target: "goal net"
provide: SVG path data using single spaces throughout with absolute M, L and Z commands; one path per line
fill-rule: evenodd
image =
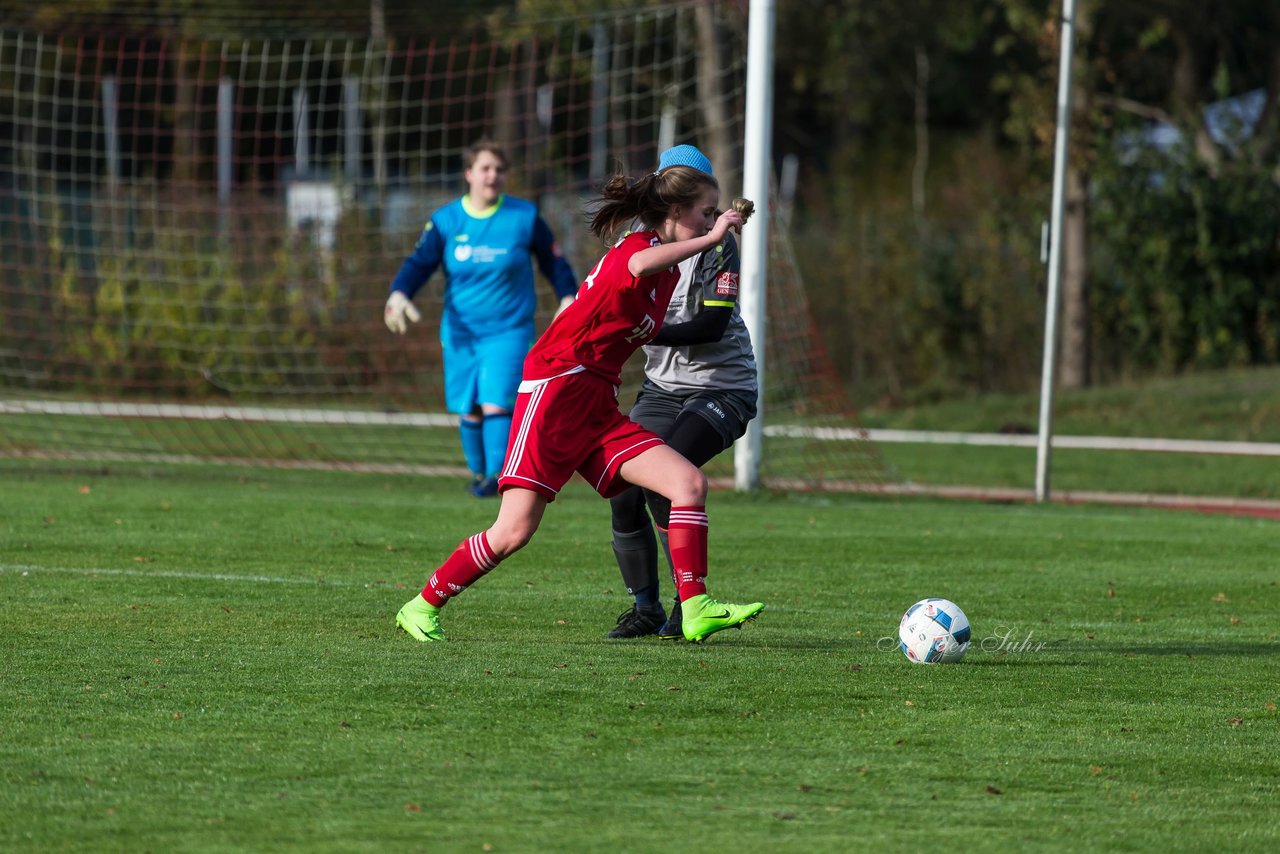
M 375 1 L 358 12 L 315 12 L 289 2 L 227 18 L 183 3 L 184 14 L 161 15 L 153 4 L 64 3 L 52 13 L 5 0 L 0 12 L 0 242 L 0 456 L 10 458 L 222 463 L 461 474 L 455 419 L 444 412 L 438 331 L 442 278 L 437 274 L 416 300 L 425 318 L 406 337 L 392 336 L 381 323 L 387 287 L 431 211 L 462 193 L 461 150 L 483 135 L 498 140 L 512 160 L 510 192 L 536 201 L 580 277 L 604 250 L 586 231 L 582 205 L 610 172 L 651 170 L 664 146 L 690 141 L 711 154 L 726 197 L 740 192 L 746 23 L 714 2 L 683 2 L 570 20 L 495 26 L 493 18 L 430 23 Z M 815 332 L 784 227 L 771 228 L 763 483 L 835 486 L 881 480 L 881 458 L 861 434 Z M 708 468 L 713 477 L 732 473 L 731 453 Z M 553 309 L 550 289 L 542 282 L 541 324 Z M 632 373 L 620 399 L 629 405 L 639 378 Z

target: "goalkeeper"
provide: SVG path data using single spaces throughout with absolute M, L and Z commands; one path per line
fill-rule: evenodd
M 756 414 L 757 374 L 750 336 L 738 308 L 739 255 L 735 236 L 728 232 L 721 243 L 679 264 L 680 276 L 658 335 L 643 348 L 646 358 L 644 383 L 629 414 L 632 420 L 662 437 L 669 446 L 699 467 L 733 444 Z M 671 502 L 660 494 L 633 486 L 611 499 L 613 548 L 624 583 L 635 599 L 631 609 L 621 614 L 609 638 L 630 638 L 655 634 L 664 639 L 682 639 L 681 601 L 676 597 L 670 616 L 665 612 L 659 596 L 658 560 L 659 540 L 669 568 L 672 560 L 667 537 Z M 687 166 L 712 175 L 712 164 L 696 147 L 681 144 L 662 153 L 658 173 L 674 166 Z
M 531 261 L 535 261 L 556 292 L 560 310 L 572 302 L 579 284 L 548 226 L 530 201 L 504 194 L 509 165 L 504 152 L 489 140 L 480 140 L 464 152 L 467 194 L 437 210 L 428 220 L 412 254 L 406 258 L 392 283 L 383 318 L 394 334 L 404 334 L 409 324 L 421 318 L 411 299 L 441 265 L 445 279 L 443 314 L 440 325 L 447 410 L 460 416 L 460 438 L 465 459 L 473 478 L 470 489 L 477 498 L 497 495 L 497 476 L 504 464 L 514 405 L 525 357 L 534 341 L 536 296 Z

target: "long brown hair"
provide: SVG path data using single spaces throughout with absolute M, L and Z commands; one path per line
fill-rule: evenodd
M 667 219 L 672 205 L 682 207 L 696 204 L 708 187 L 719 188 L 716 179 L 706 172 L 685 166 L 676 166 L 633 180 L 621 175 L 614 175 L 603 187 L 600 199 L 591 205 L 590 231 L 599 238 L 607 240 L 637 219 L 646 228 L 655 228 Z

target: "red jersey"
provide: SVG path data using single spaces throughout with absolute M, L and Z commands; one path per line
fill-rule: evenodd
M 620 386 L 622 366 L 634 352 L 657 335 L 679 277 L 678 265 L 642 278 L 633 277 L 628 268 L 629 259 L 638 252 L 661 243 L 655 231 L 631 233 L 608 250 L 580 287 L 575 301 L 560 314 L 534 345 L 524 362 L 523 379 L 529 381 L 548 379 L 580 368 Z

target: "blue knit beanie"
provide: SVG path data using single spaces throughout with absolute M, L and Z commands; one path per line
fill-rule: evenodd
M 683 144 L 669 148 L 661 154 L 658 172 L 673 166 L 686 166 L 713 175 L 712 164 L 704 154 L 693 145 Z

